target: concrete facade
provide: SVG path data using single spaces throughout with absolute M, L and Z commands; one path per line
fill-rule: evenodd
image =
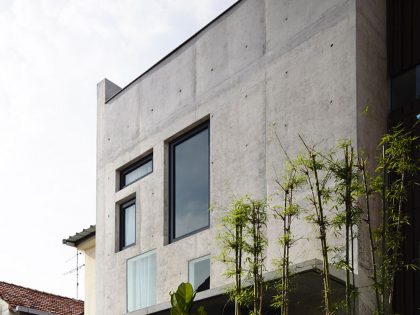
M 175 290 L 179 283 L 188 280 L 188 261 L 211 253 L 211 289 L 227 284 L 223 276 L 224 266 L 213 258 L 219 253 L 215 241 L 217 219 L 222 214 L 217 211 L 210 213 L 210 228 L 169 244 L 168 237 L 168 142 L 203 121 L 210 120 L 210 203 L 225 206 L 233 195 L 249 194 L 257 198 L 269 197 L 276 191 L 274 167 L 280 170 L 285 161 L 272 130 L 277 131 L 286 150 L 293 156 L 300 149 L 298 135 L 302 135 L 309 143 L 318 143 L 320 149 L 334 146 L 338 139 L 349 138 L 370 156 L 375 153 L 377 141 L 385 129 L 388 104 L 386 65 L 386 23 L 385 0 L 242 0 L 149 70 L 123 89 L 106 79 L 98 84 L 96 270 L 96 315 L 127 314 L 126 289 L 127 259 L 155 248 L 157 258 L 156 303 L 169 301 L 168 291 Z M 116 251 L 116 228 L 118 204 L 136 195 L 136 244 L 122 251 Z M 153 150 L 153 173 L 118 191 L 118 169 Z M 297 237 L 311 238 L 292 249 L 292 261 L 297 264 L 321 257 L 315 229 L 302 220 L 296 224 Z M 272 261 L 279 257 L 276 239 L 279 235 L 276 223 L 271 219 L 266 230 L 271 245 L 267 251 L 268 271 L 274 271 Z M 366 283 L 366 251 L 364 247 L 364 227 L 358 248 L 360 283 Z M 360 314 L 367 314 L 373 308 L 367 291 L 360 299 Z M 363 115 L 365 105 L 369 106 L 369 115 Z M 143 309 L 129 314 L 147 314 Z

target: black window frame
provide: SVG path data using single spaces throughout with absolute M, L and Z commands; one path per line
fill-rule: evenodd
M 152 152 L 139 160 L 131 164 L 119 171 L 119 190 L 129 186 L 130 185 L 147 176 L 152 173 L 153 173 L 154 168 L 153 164 L 153 152 Z M 125 179 L 127 174 L 130 173 L 138 168 L 151 161 L 152 163 L 152 171 L 140 177 L 134 181 L 128 184 L 127 185 Z
M 137 213 L 136 198 L 133 198 L 119 205 L 119 251 L 121 251 L 125 249 L 135 245 L 137 241 L 136 232 L 136 219 Z M 126 245 L 125 244 L 125 210 L 132 205 L 136 206 L 135 207 L 134 218 L 134 242 L 130 244 Z
M 208 224 L 205 226 L 200 228 L 178 237 L 175 237 L 175 178 L 174 174 L 175 170 L 175 159 L 174 150 L 176 146 L 182 143 L 198 134 L 203 131 L 207 129 L 208 131 L 208 155 L 209 153 L 208 173 L 209 189 L 208 193 L 209 207 L 210 207 L 210 143 L 210 121 L 207 121 L 197 126 L 176 138 L 169 143 L 169 185 L 168 189 L 169 195 L 169 244 L 192 235 L 204 230 L 208 229 L 210 226 L 210 211 L 208 211 Z

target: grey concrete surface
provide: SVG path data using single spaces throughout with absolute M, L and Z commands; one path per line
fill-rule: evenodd
M 384 1 L 328 0 L 243 0 L 126 88 L 122 89 L 106 79 L 98 84 L 97 183 L 96 267 L 97 315 L 126 314 L 126 259 L 156 248 L 157 260 L 157 304 L 169 301 L 168 292 L 175 289 L 181 281 L 188 281 L 188 260 L 211 253 L 211 289 L 228 284 L 223 276 L 224 266 L 217 261 L 218 249 L 215 239 L 217 219 L 223 214 L 219 209 L 211 212 L 210 228 L 168 245 L 168 161 L 167 142 L 206 119 L 210 120 L 211 203 L 221 210 L 234 195 L 250 194 L 258 199 L 275 194 L 275 170 L 280 173 L 285 159 L 274 136 L 274 129 L 291 156 L 300 150 L 298 135 L 302 135 L 308 142 L 317 143 L 320 150 L 334 145 L 338 139 L 348 138 L 372 156 L 378 138 L 385 126 L 387 96 L 386 91 L 385 16 Z M 116 251 L 117 204 L 128 197 L 136 195 L 136 245 L 122 251 Z M 118 169 L 153 149 L 154 163 L 153 173 L 121 190 L 117 190 Z M 296 264 L 321 257 L 315 229 L 302 220 L 296 223 L 296 232 L 302 239 L 292 251 L 292 261 Z M 277 224 L 271 218 L 266 230 L 271 244 L 267 251 L 268 272 L 276 269 L 271 262 L 280 256 L 276 240 L 280 234 Z M 359 269 L 366 284 L 368 272 L 366 268 L 367 251 L 359 251 Z M 370 295 L 361 299 L 360 310 L 371 310 Z M 368 119 L 362 115 L 365 103 L 371 104 L 372 110 Z M 343 240 L 330 238 L 333 243 L 339 244 Z M 361 227 L 361 241 L 366 231 Z M 145 310 L 131 313 L 144 314 Z

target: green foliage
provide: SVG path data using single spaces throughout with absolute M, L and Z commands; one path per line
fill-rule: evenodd
M 232 301 L 235 301 L 235 308 L 238 308 L 237 312 L 239 313 L 239 306 L 243 304 L 246 300 L 246 296 L 242 289 L 243 265 L 244 246 L 245 242 L 244 233 L 244 228 L 247 222 L 247 207 L 244 207 L 245 197 L 234 200 L 232 202 L 229 206 L 226 215 L 221 219 L 222 228 L 217 237 L 218 240 L 221 247 L 221 253 L 220 258 L 226 265 L 225 277 L 230 278 L 235 278 L 235 282 L 234 287 L 230 289 L 228 293 Z
M 192 285 L 190 283 L 186 283 L 182 282 L 178 287 L 177 292 L 170 292 L 171 302 L 172 307 L 170 313 L 172 315 L 207 315 L 207 314 L 202 306 L 199 307 L 196 314 L 191 314 L 191 310 L 196 293 L 193 289 Z
M 346 276 L 346 291 L 345 302 L 342 306 L 346 314 L 356 314 L 356 302 L 357 292 L 354 287 L 355 283 L 354 262 L 355 255 L 354 250 L 354 243 L 356 236 L 355 227 L 361 223 L 363 212 L 363 208 L 359 205 L 358 200 L 362 195 L 363 191 L 361 184 L 359 168 L 357 166 L 357 156 L 350 140 L 346 140 L 338 143 L 336 150 L 329 161 L 329 166 L 332 172 L 334 184 L 333 186 L 334 194 L 334 207 L 336 210 L 336 214 L 332 221 L 332 226 L 338 234 L 345 233 L 345 256 L 336 262 L 336 266 L 341 269 L 345 270 Z
M 331 298 L 329 263 L 329 247 L 327 237 L 327 230 L 331 228 L 331 221 L 328 215 L 328 208 L 332 200 L 334 191 L 331 187 L 331 182 L 333 171 L 330 166 L 329 161 L 331 161 L 333 153 L 329 152 L 321 154 L 315 150 L 315 147 L 310 147 L 304 140 L 301 136 L 300 139 L 305 148 L 305 153 L 298 156 L 296 162 L 296 167 L 305 178 L 309 193 L 307 197 L 310 205 L 306 219 L 311 223 L 317 226 L 319 232 L 318 235 L 321 245 L 321 252 L 323 259 L 323 286 L 324 304 L 325 314 L 333 314 Z
M 251 297 L 253 301 L 253 311 L 249 314 L 256 315 L 262 315 L 263 294 L 264 284 L 263 273 L 265 270 L 265 250 L 267 246 L 267 239 L 265 235 L 265 229 L 267 222 L 267 202 L 264 200 L 253 199 L 246 195 L 244 206 L 246 209 L 248 223 L 245 227 L 245 234 L 248 240 L 244 245 L 244 250 L 247 255 L 245 261 L 245 265 L 248 272 L 248 277 L 252 279 L 253 289 L 251 292 Z
M 383 153 L 377 160 L 377 167 L 373 175 L 369 174 L 366 158 L 358 157 L 358 170 L 361 175 L 361 187 L 369 233 L 373 282 L 372 287 L 375 293 L 376 301 L 376 307 L 375 314 L 383 315 L 392 313 L 392 303 L 395 274 L 408 268 L 417 267 L 404 262 L 401 251 L 404 238 L 402 231 L 403 227 L 410 224 L 410 219 L 404 211 L 404 205 L 409 187 L 413 184 L 413 176 L 419 169 L 418 161 L 412 160 L 412 154 L 416 137 L 412 136 L 410 131 L 407 131 L 399 124 L 382 137 L 379 146 Z M 372 225 L 372 212 L 379 212 L 382 219 L 380 226 L 375 229 Z M 379 197 L 382 204 L 380 209 L 372 209 L 371 200 L 375 195 Z
M 403 226 L 410 224 L 410 218 L 405 214 L 403 205 L 407 197 L 407 189 L 413 182 L 413 175 L 419 171 L 418 161 L 412 160 L 412 152 L 416 138 L 399 125 L 382 137 L 380 145 L 383 149 L 383 155 L 378 159 L 377 168 L 373 177 L 367 171 L 366 160 L 357 153 L 349 140 L 340 141 L 335 148 L 326 152 L 318 152 L 314 146 L 310 146 L 300 137 L 305 149 L 292 163 L 292 169 L 304 176 L 309 193 L 307 197 L 310 205 L 306 212 L 306 220 L 318 227 L 323 259 L 324 305 L 326 314 L 332 314 L 339 309 L 344 310 L 346 314 L 354 314 L 356 310 L 356 302 L 357 292 L 354 288 L 355 283 L 354 266 L 354 243 L 358 231 L 354 228 L 365 220 L 368 223 L 373 273 L 373 287 L 376 297 L 378 314 L 390 314 L 395 277 L 396 273 L 405 269 L 417 269 L 417 266 L 403 261 L 401 250 L 403 239 Z M 289 215 L 293 216 L 299 213 L 299 205 L 288 206 L 286 201 L 283 207 L 278 206 L 274 207 L 276 217 L 282 221 L 284 232 L 278 243 L 286 249 L 279 263 L 279 269 L 287 270 L 279 284 L 279 295 L 275 297 L 274 305 L 281 306 L 287 305 L 284 295 L 289 289 L 285 280 L 288 276 L 287 271 L 289 264 L 287 251 L 294 242 L 292 235 L 285 224 Z M 329 273 L 330 257 L 332 250 L 337 253 L 336 267 L 344 270 L 346 274 L 346 300 L 333 306 L 330 298 Z M 382 198 L 382 224 L 377 230 L 373 228 L 371 222 L 372 209 L 370 199 L 376 194 Z M 344 255 L 342 253 L 343 249 L 330 247 L 327 237 L 331 233 L 345 236 Z M 285 196 L 291 190 L 284 184 L 279 186 Z M 364 207 L 360 205 L 364 199 Z
M 244 235 L 244 230 L 247 223 L 247 213 L 249 210 L 246 204 L 246 197 L 241 197 L 243 198 L 233 200 L 226 210 L 226 214 L 221 218 L 221 228 L 217 236 L 217 240 L 221 249 L 220 260 L 225 263 L 226 267 L 224 275 L 228 278 L 233 278 L 235 279 L 233 287 L 230 288 L 227 293 L 231 301 L 235 302 L 235 314 L 240 315 L 240 306 L 248 304 L 249 298 L 248 291 L 243 289 L 242 284 L 242 278 L 244 274 L 243 263 L 244 265 L 244 247 L 246 242 L 246 238 Z
M 288 161 L 285 168 L 286 172 L 282 179 L 277 179 L 276 182 L 278 189 L 278 195 L 281 201 L 281 204 L 273 206 L 274 218 L 280 220 L 281 224 L 282 234 L 278 240 L 282 250 L 280 259 L 275 262 L 280 274 L 280 279 L 275 284 L 275 289 L 277 293 L 273 296 L 272 306 L 280 309 L 282 315 L 287 315 L 289 312 L 289 298 L 291 290 L 292 290 L 290 282 L 293 275 L 292 274 L 290 268 L 291 263 L 290 256 L 290 249 L 296 242 L 292 229 L 292 221 L 300 216 L 301 208 L 295 201 L 294 194 L 301 187 L 305 180 L 305 179 L 297 170 L 293 161 L 289 160 Z M 288 158 L 287 154 L 284 155 Z
M 380 144 L 383 154 L 378 160 L 376 172 L 376 177 L 372 182 L 372 189 L 381 194 L 382 204 L 382 224 L 376 234 L 377 238 L 375 241 L 378 245 L 379 249 L 377 253 L 380 260 L 379 271 L 376 285 L 381 296 L 382 305 L 378 305 L 378 314 L 385 314 L 391 313 L 391 309 L 395 276 L 397 272 L 404 270 L 407 266 L 403 259 L 401 251 L 402 243 L 404 239 L 402 231 L 404 226 L 410 224 L 410 219 L 404 211 L 404 204 L 406 200 L 409 186 L 413 184 L 414 174 L 420 170 L 418 161 L 412 159 L 412 151 L 417 138 L 413 136 L 410 131 L 406 131 L 400 124 L 392 129 L 390 133 L 384 135 L 381 140 Z
M 405 270 L 417 270 L 419 266 L 404 262 L 401 249 L 404 238 L 403 227 L 410 224 L 410 219 L 404 211 L 408 188 L 413 184 L 414 174 L 420 170 L 418 162 L 412 158 L 414 142 L 418 139 L 398 125 L 382 137 L 380 144 L 383 154 L 377 161 L 377 168 L 373 174 L 369 174 L 367 160 L 363 155 L 355 150 L 349 140 L 340 141 L 335 148 L 321 153 L 300 138 L 305 150 L 293 160 L 285 153 L 288 162 L 285 168 L 284 177 L 276 180 L 281 203 L 273 206 L 274 218 L 281 222 L 279 228 L 282 232 L 278 242 L 281 248 L 280 260 L 276 261 L 281 276 L 276 285 L 277 292 L 271 305 L 280 307 L 282 315 L 288 315 L 289 296 L 291 291 L 290 250 L 296 241 L 292 228 L 293 219 L 304 217 L 309 222 L 317 227 L 323 261 L 323 285 L 325 314 L 333 314 L 344 311 L 345 314 L 355 314 L 357 293 L 355 286 L 354 245 L 359 225 L 367 223 L 369 233 L 372 271 L 372 288 L 375 293 L 377 308 L 374 314 L 383 315 L 392 314 L 392 299 L 396 273 Z M 240 306 L 254 304 L 252 314 L 260 315 L 263 295 L 263 275 L 265 260 L 264 252 L 267 246 L 267 240 L 264 233 L 267 221 L 267 201 L 251 199 L 248 195 L 232 202 L 221 222 L 222 229 L 218 236 L 221 247 L 221 259 L 227 266 L 225 276 L 229 278 L 235 278 L 235 284 L 228 294 L 235 303 L 235 315 L 240 315 Z M 346 277 L 346 299 L 334 305 L 331 300 L 331 293 L 329 268 L 331 255 L 335 253 L 338 258 L 335 263 L 336 268 L 344 270 Z M 343 248 L 332 248 L 327 238 L 331 235 L 344 236 L 345 242 Z M 295 191 L 305 189 L 308 203 L 297 202 L 294 198 Z M 379 212 L 382 219 L 379 229 L 372 226 L 372 214 Z M 242 278 L 245 276 L 252 280 L 253 287 L 242 288 Z M 382 204 L 381 209 L 373 208 L 371 199 L 380 197 Z
M 266 211 L 267 205 L 267 201 L 253 199 L 247 195 L 237 199 L 233 200 L 226 210 L 226 214 L 221 219 L 221 227 L 217 239 L 221 249 L 220 260 L 226 264 L 225 277 L 235 279 L 234 285 L 227 292 L 231 301 L 235 302 L 235 314 L 240 314 L 240 307 L 254 303 L 254 312 L 262 307 L 262 292 L 264 264 L 265 257 L 263 253 L 267 245 L 267 241 L 263 231 L 266 225 L 267 216 Z M 242 280 L 245 275 L 253 281 L 253 289 L 243 288 Z M 255 310 L 255 305 L 259 306 Z

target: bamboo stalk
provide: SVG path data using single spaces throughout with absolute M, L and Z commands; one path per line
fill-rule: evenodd
M 376 251 L 376 247 L 374 243 L 374 239 L 372 223 L 371 214 L 370 201 L 369 197 L 370 193 L 369 185 L 367 179 L 366 165 L 363 159 L 359 158 L 359 163 L 362 171 L 363 187 L 364 188 L 365 204 L 367 215 L 368 230 L 369 236 L 370 246 L 371 260 L 373 271 L 373 277 L 375 296 L 376 304 L 379 314 L 382 314 L 382 309 L 380 299 L 379 284 L 377 272 Z
M 316 164 L 315 155 L 311 153 L 312 164 L 315 180 L 316 193 L 319 212 L 319 223 L 321 242 L 322 252 L 323 256 L 324 278 L 324 297 L 326 312 L 327 314 L 331 314 L 330 286 L 329 271 L 328 246 L 327 247 L 326 234 L 325 217 L 322 202 L 322 193 L 320 189 L 319 179 Z
M 346 278 L 345 287 L 346 285 L 346 313 L 350 314 L 351 305 L 351 301 L 350 272 L 349 268 L 350 264 L 349 259 L 350 255 L 349 251 L 350 251 L 349 244 L 350 240 L 351 212 L 351 202 L 350 189 L 349 185 L 351 185 L 351 173 L 349 178 L 349 166 L 348 151 L 348 147 L 346 146 L 344 151 L 345 171 L 345 225 L 346 239 L 345 248 Z M 350 179 L 350 184 L 348 183 Z
M 395 275 L 397 267 L 398 252 L 399 246 L 396 246 L 398 247 L 393 249 L 393 256 L 391 270 L 392 271 L 389 290 L 389 296 L 388 301 L 389 305 L 392 305 L 393 299 L 393 291 L 395 283 Z M 398 237 L 400 234 L 400 230 L 402 214 L 403 198 L 403 196 L 399 196 L 398 205 L 397 225 L 395 233 Z M 402 172 L 401 175 L 400 191 L 403 191 L 404 189 L 405 172 Z
M 381 238 L 382 258 L 381 256 L 382 262 L 382 266 L 386 255 L 388 250 L 387 247 L 387 235 L 386 230 L 388 226 L 387 222 L 388 218 L 387 208 L 386 191 L 387 166 L 385 159 L 385 144 L 382 147 L 382 157 L 383 161 L 382 180 L 383 180 L 381 189 L 382 197 L 382 223 Z M 382 300 L 382 312 L 385 313 L 388 309 L 388 305 L 386 304 L 386 300 L 385 296 L 387 296 L 386 271 L 384 265 L 381 269 L 381 278 Z

